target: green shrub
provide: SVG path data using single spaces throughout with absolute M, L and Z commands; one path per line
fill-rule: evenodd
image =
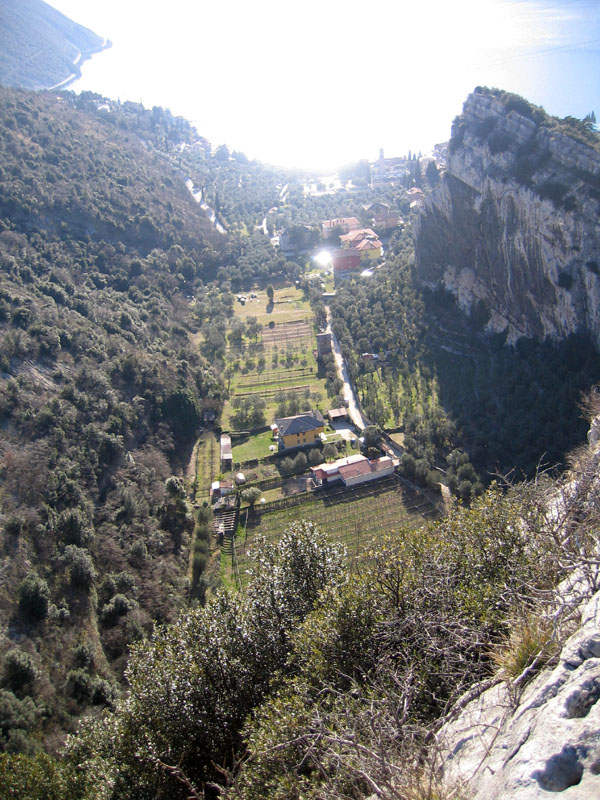
M 93 678 L 85 669 L 80 668 L 69 671 L 65 684 L 65 693 L 69 696 L 81 703 L 86 703 L 90 701 L 93 689 Z
M 67 544 L 82 546 L 88 543 L 91 537 L 91 532 L 89 528 L 89 520 L 86 512 L 80 508 L 68 508 L 60 513 L 56 525 L 56 531 L 62 541 Z
M 92 559 L 88 551 L 84 548 L 79 547 L 75 545 L 68 545 L 65 549 L 63 558 L 70 571 L 70 582 L 73 587 L 88 590 L 91 586 L 95 576 L 95 571 Z
M 7 800 L 15 798 L 22 800 L 64 800 L 70 796 L 67 779 L 59 762 L 44 753 L 36 753 L 35 755 L 13 754 L 0 754 L 0 799 Z
M 2 740 L 6 741 L 9 737 L 9 734 L 16 729 L 26 732 L 31 731 L 37 722 L 38 712 L 35 704 L 29 696 L 21 700 L 16 697 L 13 692 L 4 689 L 0 689 L 0 748 Z
M 26 685 L 32 683 L 38 676 L 39 672 L 31 655 L 24 651 L 16 649 L 11 649 L 7 653 L 4 659 L 2 677 L 2 684 L 13 691 L 19 691 Z
M 107 625 L 113 625 L 121 617 L 125 615 L 130 611 L 137 606 L 136 602 L 128 598 L 122 594 L 117 594 L 101 609 L 100 616 L 102 622 Z
M 72 651 L 73 655 L 73 662 L 77 668 L 91 668 L 94 664 L 94 647 L 88 642 L 81 642 L 74 646 Z
M 40 621 L 46 618 L 48 612 L 50 593 L 47 582 L 34 573 L 30 573 L 19 586 L 19 606 L 24 615 L 30 619 L 36 621 Z

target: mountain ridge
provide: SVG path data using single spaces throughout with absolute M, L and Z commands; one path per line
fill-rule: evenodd
M 28 89 L 48 89 L 66 84 L 80 75 L 80 68 L 83 61 L 110 45 L 92 31 L 73 21 L 41 0 L 0 0 L 0 23 L 2 47 L 0 51 L 0 84 Z
M 486 330 L 505 334 L 510 344 L 522 337 L 563 338 L 571 333 L 589 333 L 598 347 L 600 340 L 599 230 L 597 221 L 600 198 L 600 155 L 597 135 L 578 119 L 556 120 L 521 98 L 498 90 L 479 88 L 465 101 L 463 112 L 453 123 L 447 173 L 424 205 L 415 225 L 417 276 L 425 285 L 449 289 L 467 314 L 482 306 L 488 315 Z

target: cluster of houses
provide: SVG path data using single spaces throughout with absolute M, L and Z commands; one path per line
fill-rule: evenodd
M 370 459 L 359 453 L 344 457 L 331 462 L 325 462 L 313 467 L 311 473 L 314 488 L 322 487 L 337 483 L 349 487 L 358 485 L 391 475 L 398 463 L 390 449 L 382 445 L 383 454 L 379 458 Z M 325 418 L 317 409 L 278 419 L 270 426 L 280 452 L 311 446 L 325 440 Z M 230 479 L 215 481 L 211 487 L 211 500 L 220 506 L 224 503 L 227 508 L 227 495 L 233 495 L 235 487 L 245 484 L 245 476 L 238 472 Z M 223 434 L 220 441 L 221 467 L 223 471 L 233 470 L 233 461 L 230 436 Z M 347 418 L 347 408 L 342 408 L 328 410 L 327 415 L 332 422 Z
M 380 149 L 378 160 L 370 163 L 371 185 L 374 188 L 390 183 L 394 184 L 401 181 L 410 174 L 408 166 L 408 159 L 404 157 L 385 158 L 383 149 Z
M 401 222 L 398 212 L 391 211 L 386 204 L 378 202 L 365 207 L 365 214 L 373 227 L 363 227 L 357 217 L 348 217 L 325 220 L 321 223 L 322 236 L 326 239 L 339 237 L 340 247 L 332 251 L 331 256 L 333 265 L 334 277 L 339 278 L 345 277 L 374 265 L 382 254 L 382 245 L 379 235 L 373 228 L 384 233 L 398 226 Z

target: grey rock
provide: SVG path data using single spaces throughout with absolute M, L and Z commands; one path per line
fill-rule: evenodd
M 499 800 L 504 797 L 519 800 L 541 800 L 551 793 L 558 793 L 572 800 L 598 800 L 600 792 L 600 591 L 582 605 L 582 625 L 566 642 L 556 666 L 539 674 L 523 691 L 517 702 L 507 683 L 497 684 L 469 703 L 440 730 L 438 738 L 443 780 L 448 787 L 460 786 L 463 795 L 474 800 Z

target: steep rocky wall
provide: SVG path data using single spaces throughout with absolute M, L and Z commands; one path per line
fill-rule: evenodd
M 507 330 L 509 343 L 522 336 L 563 337 L 573 332 L 589 332 L 600 346 L 600 151 L 560 131 L 540 109 L 533 111 L 524 100 L 518 111 L 485 89 L 470 95 L 453 127 L 447 173 L 439 187 L 428 198 L 416 221 L 415 232 L 418 277 L 425 285 L 449 289 L 466 312 L 483 302 L 489 315 L 488 330 L 496 332 Z
M 557 589 L 555 607 L 568 605 L 577 612 L 573 618 L 581 617 L 577 629 L 564 643 L 556 664 L 543 670 L 523 689 L 501 680 L 478 695 L 476 686 L 469 693 L 470 702 L 459 703 L 454 713 L 436 735 L 441 778 L 447 789 L 471 800 L 542 800 L 555 792 L 573 800 L 595 800 L 600 797 L 600 598 L 598 565 L 590 561 L 584 566 L 580 564 Z M 589 433 L 589 455 L 579 475 L 571 478 L 554 494 L 550 507 L 568 529 L 565 507 L 572 503 L 572 510 L 596 507 L 598 502 L 600 463 L 600 415 L 593 419 Z

